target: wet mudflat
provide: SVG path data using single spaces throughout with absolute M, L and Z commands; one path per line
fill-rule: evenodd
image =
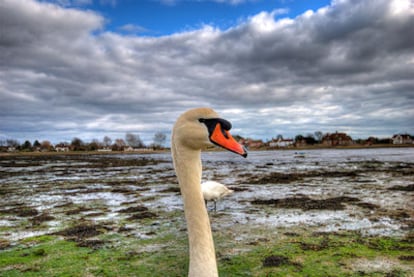
M 216 241 L 218 256 L 221 261 L 233 265 L 235 256 L 280 239 L 294 241 L 300 251 L 322 251 L 340 243 L 329 236 L 351 233 L 356 234 L 367 248 L 375 246 L 372 238 L 397 238 L 405 242 L 401 251 L 413 251 L 414 205 L 414 148 L 394 148 L 390 149 L 348 150 L 307 150 L 299 156 L 293 151 L 250 152 L 247 160 L 227 152 L 210 152 L 203 154 L 203 180 L 215 180 L 223 183 L 236 192 L 217 203 L 217 212 L 210 211 L 212 226 Z M 123 256 L 122 261 L 164 251 L 172 246 L 173 240 L 175 247 L 186 247 L 186 231 L 182 204 L 176 179 L 169 153 L 161 154 L 129 155 L 40 155 L 0 156 L 0 252 L 10 251 L 46 236 L 58 237 L 67 242 L 96 251 L 104 249 L 122 249 Z M 410 266 L 414 255 L 400 254 L 398 261 L 387 261 L 388 269 L 366 269 L 368 262 L 359 259 L 349 270 L 368 272 L 395 272 L 395 267 L 408 274 L 414 273 L 414 266 Z M 270 253 L 261 257 L 260 266 L 268 270 L 278 267 L 290 267 L 298 272 L 306 268 L 305 263 L 280 254 Z M 40 250 L 33 255 L 41 258 L 47 255 Z M 351 268 L 360 262 L 360 268 Z M 310 239 L 298 241 L 298 237 Z

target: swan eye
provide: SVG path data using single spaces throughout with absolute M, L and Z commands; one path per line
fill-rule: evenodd
M 231 129 L 232 127 L 231 123 L 228 121 L 224 119 L 219 118 L 218 121 L 221 125 L 223 129 L 227 131 Z
M 220 118 L 209 118 L 207 119 L 203 118 L 199 118 L 198 121 L 205 124 L 210 134 L 212 134 L 218 123 L 220 124 L 221 130 L 222 133 L 225 138 L 228 138 L 227 130 L 228 131 L 230 130 L 232 126 L 230 122 L 224 119 Z

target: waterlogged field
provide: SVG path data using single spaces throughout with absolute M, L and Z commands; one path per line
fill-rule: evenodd
M 203 179 L 222 182 L 236 192 L 217 203 L 217 212 L 212 211 L 213 203 L 209 205 L 210 215 L 221 276 L 414 276 L 414 148 L 360 149 L 358 150 L 322 150 L 250 152 L 247 160 L 225 151 L 203 153 Z M 0 276 L 185 276 L 188 268 L 188 244 L 182 204 L 176 179 L 169 153 L 161 154 L 126 155 L 34 155 L 0 156 Z

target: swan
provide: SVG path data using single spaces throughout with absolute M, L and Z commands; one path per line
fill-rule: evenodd
M 216 211 L 216 201 L 228 195 L 233 193 L 234 191 L 229 189 L 224 185 L 218 182 L 214 181 L 206 181 L 201 184 L 202 194 L 207 206 L 207 201 L 214 201 L 214 211 Z
M 231 123 L 223 119 L 213 110 L 209 108 L 196 108 L 188 111 L 179 116 L 172 130 L 171 147 L 173 163 L 182 195 L 184 206 L 184 211 L 187 224 L 189 247 L 189 269 L 188 276 L 193 277 L 211 277 L 218 276 L 218 272 L 213 239 L 208 215 L 200 185 L 202 172 L 201 155 L 201 150 L 214 144 L 245 157 L 247 156 L 247 151 L 230 135 Z

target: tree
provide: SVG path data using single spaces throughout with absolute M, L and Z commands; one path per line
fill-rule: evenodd
M 162 148 L 166 140 L 166 135 L 160 132 L 158 132 L 154 135 L 153 142 L 154 148 Z
M 300 134 L 296 136 L 295 137 L 295 142 L 297 143 L 302 141 L 303 139 L 304 141 L 304 136 Z
M 323 133 L 320 131 L 316 131 L 314 134 L 316 138 L 316 139 L 319 143 L 321 142 L 323 137 Z
M 116 139 L 112 147 L 112 150 L 115 151 L 120 151 L 124 150 L 124 148 L 126 145 L 125 141 L 122 139 L 118 139 L 120 138 Z
M 11 139 L 7 139 L 6 142 L 6 146 L 11 147 L 17 147 L 19 146 L 19 142 L 17 140 Z
M 41 142 L 40 147 L 43 150 L 48 151 L 52 150 L 52 145 L 50 141 L 46 140 L 45 140 Z
M 76 137 L 72 139 L 71 146 L 73 151 L 80 151 L 84 150 L 84 145 L 83 141 L 79 138 Z
M 91 143 L 89 143 L 87 147 L 89 151 L 95 151 L 99 149 L 99 145 L 100 145 L 99 141 L 97 139 L 93 139 Z
M 40 148 L 41 146 L 40 142 L 37 140 L 35 140 L 33 144 L 33 147 L 36 148 Z
M 136 135 L 131 133 L 127 133 L 125 137 L 125 140 L 128 145 L 134 148 L 143 148 L 144 146 L 144 144 L 141 139 L 139 135 Z
M 112 143 L 112 139 L 110 137 L 106 136 L 103 138 L 103 146 L 105 147 L 109 147 Z
M 26 140 L 21 146 L 21 150 L 26 151 L 32 151 L 32 145 L 30 141 Z
M 316 143 L 315 136 L 314 138 L 313 134 L 309 134 L 305 137 L 304 137 L 306 144 L 311 145 L 315 144 Z

